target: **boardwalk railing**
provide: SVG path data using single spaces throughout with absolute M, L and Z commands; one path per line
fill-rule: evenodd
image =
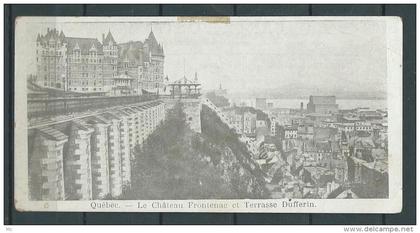
M 153 100 L 158 99 L 158 95 L 140 95 L 136 96 L 106 96 L 84 97 L 42 98 L 28 98 L 27 102 L 28 118 L 45 117 L 64 114 L 68 114 L 98 109 L 122 105 L 138 103 Z

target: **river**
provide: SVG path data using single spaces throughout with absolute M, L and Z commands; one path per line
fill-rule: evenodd
M 374 109 L 387 109 L 387 101 L 384 99 L 337 99 L 336 102 L 339 106 L 339 109 L 353 109 L 359 107 Z M 306 105 L 309 101 L 308 99 L 267 99 L 267 103 L 273 103 L 273 108 L 296 108 L 294 109 L 300 108 L 300 104 L 303 103 L 305 109 Z M 247 106 L 251 106 L 255 107 L 255 99 L 230 99 L 231 103 L 236 103 L 234 104 L 239 105 L 244 102 Z

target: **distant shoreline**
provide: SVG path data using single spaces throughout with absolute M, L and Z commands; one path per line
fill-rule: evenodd
M 293 100 L 300 99 L 305 100 L 309 100 L 309 96 L 301 97 L 271 97 L 253 96 L 255 97 L 249 96 L 243 96 L 245 97 L 237 96 L 229 96 L 228 94 L 228 98 L 237 99 L 252 99 L 259 98 L 274 99 Z M 385 101 L 388 99 L 385 97 L 337 97 L 336 95 L 336 100 L 378 100 Z
M 365 108 L 365 107 L 373 109 L 382 109 L 387 108 L 388 104 L 387 99 L 369 98 L 363 98 L 365 99 L 360 98 L 356 99 L 357 98 L 337 98 L 335 103 L 339 105 L 340 109 L 346 109 Z M 283 108 L 299 108 L 303 102 L 304 107 L 309 102 L 309 98 L 266 98 L 267 105 L 270 102 L 275 109 L 276 107 Z M 230 98 L 231 102 L 237 104 L 244 103 L 250 106 L 255 106 L 255 98 Z

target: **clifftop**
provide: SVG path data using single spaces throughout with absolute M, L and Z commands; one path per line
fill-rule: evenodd
M 259 198 L 268 197 L 264 185 L 263 174 L 257 165 L 253 162 L 244 145 L 239 142 L 234 133 L 230 131 L 208 107 L 204 106 L 201 113 L 203 133 L 196 133 L 189 129 L 185 121 L 185 115 L 182 104 L 178 103 L 168 113 L 167 119 L 149 138 L 141 150 L 138 146 L 134 155 L 135 159 L 132 171 L 133 178 L 132 187 L 124 192 L 123 199 L 213 199 L 246 198 Z

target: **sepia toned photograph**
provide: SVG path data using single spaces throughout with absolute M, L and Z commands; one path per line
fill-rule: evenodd
M 22 17 L 16 20 L 15 57 L 15 116 L 15 202 L 18 210 L 31 211 L 225 212 L 290 212 L 397 213 L 402 209 L 402 20 L 394 17 Z

